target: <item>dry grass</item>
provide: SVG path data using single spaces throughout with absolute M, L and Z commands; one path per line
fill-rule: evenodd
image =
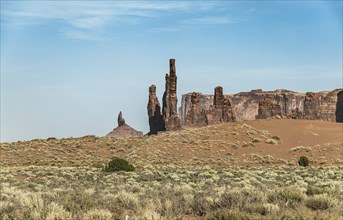
M 288 140 L 279 135 L 272 135 L 273 131 L 261 130 L 247 124 L 237 122 L 216 125 L 199 128 L 188 128 L 184 130 L 172 132 L 165 132 L 154 136 L 125 139 L 119 139 L 107 137 L 98 137 L 90 135 L 80 138 L 70 138 L 58 139 L 50 138 L 46 140 L 35 140 L 23 142 L 1 143 L 0 147 L 1 155 L 0 166 L 30 166 L 28 165 L 65 167 L 72 166 L 87 166 L 100 168 L 113 156 L 121 157 L 140 165 L 152 164 L 156 166 L 172 165 L 182 167 L 202 167 L 206 166 L 219 167 L 266 164 L 257 160 L 251 160 L 243 155 L 254 154 L 264 157 L 270 154 L 275 160 L 270 160 L 270 164 L 294 164 L 304 152 L 310 160 L 312 165 L 334 164 L 343 165 L 342 148 L 342 141 L 311 146 L 291 148 L 295 145 L 287 145 Z M 274 121 L 267 121 L 259 123 L 271 123 Z M 282 123 L 282 119 L 275 122 Z M 314 127 L 317 133 L 319 128 Z
M 45 167 L 5 168 L 0 171 L 1 185 L 0 219 L 123 219 L 127 216 L 132 219 L 223 219 L 219 216 L 245 216 L 249 219 L 293 219 L 289 216 L 299 216 L 299 219 L 311 219 L 316 216 L 322 219 L 343 219 L 343 167 L 331 167 L 295 168 L 285 166 L 275 167 L 216 169 L 182 169 L 167 167 L 157 169 L 147 166 L 132 172 L 106 173 L 96 168 L 81 168 L 73 167 L 69 168 Z

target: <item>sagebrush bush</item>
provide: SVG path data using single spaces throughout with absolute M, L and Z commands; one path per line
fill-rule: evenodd
M 273 192 L 269 195 L 268 196 L 268 201 L 273 204 L 277 204 L 281 206 L 284 206 L 294 208 L 304 200 L 304 194 L 300 189 L 293 187 L 286 187 Z
M 117 203 L 121 205 L 123 207 L 127 209 L 134 210 L 136 210 L 138 206 L 139 202 L 138 196 L 136 194 L 129 192 L 123 191 L 121 191 L 117 194 L 116 199 Z
M 322 187 L 312 186 L 308 186 L 307 191 L 306 189 L 306 194 L 309 196 L 321 194 L 328 193 L 328 189 Z
M 241 205 L 244 201 L 244 196 L 241 191 L 235 190 L 231 190 L 224 192 L 218 200 L 217 204 L 220 208 L 224 208 L 231 209 L 236 207 L 240 207 Z
M 13 219 L 25 219 L 32 220 L 36 219 L 59 220 L 78 219 L 82 220 L 93 219 L 125 220 L 127 215 L 129 220 L 211 219 L 278 219 L 282 220 L 337 219 L 342 219 L 343 215 L 342 193 L 343 169 L 337 166 L 327 167 L 319 167 L 315 166 L 308 170 L 301 167 L 269 167 L 247 168 L 207 169 L 182 169 L 171 167 L 157 169 L 151 166 L 144 166 L 137 172 L 127 172 L 109 173 L 99 172 L 98 168 L 84 167 L 67 168 L 63 167 L 30 167 L 0 168 L 0 177 L 4 182 L 0 187 L 1 194 L 0 209 L 0 219 L 6 220 Z M 27 175 L 25 179 L 15 178 Z
M 46 217 L 46 220 L 69 220 L 73 219 L 71 213 L 66 211 L 61 205 L 54 202 L 53 202 L 47 206 L 48 213 Z
M 236 211 L 228 209 L 223 209 L 212 212 L 206 215 L 205 220 L 248 220 L 252 219 L 251 217 L 243 212 Z
M 306 201 L 305 205 L 309 208 L 313 210 L 325 210 L 329 208 L 333 205 L 329 198 L 327 194 L 321 194 L 319 195 L 315 195 L 311 197 L 309 197 Z
M 194 197 L 193 203 L 191 206 L 194 213 L 199 216 L 203 216 L 210 212 L 212 209 L 212 207 L 214 204 L 213 198 L 209 196 L 204 195 L 203 193 L 198 193 L 200 194 L 195 194 Z
M 250 205 L 249 206 L 249 203 L 245 210 L 249 213 L 257 213 L 264 216 L 271 214 L 273 214 L 277 213 L 280 209 L 278 205 L 267 203 L 254 203 Z
M 299 165 L 305 167 L 309 165 L 309 159 L 305 156 L 301 156 L 298 162 Z
M 86 220 L 111 220 L 113 215 L 109 210 L 105 209 L 92 209 L 83 214 L 83 219 Z
M 133 171 L 135 170 L 134 166 L 127 161 L 121 158 L 115 157 L 105 166 L 104 171 L 108 172 L 125 171 L 130 172 L 128 171 Z

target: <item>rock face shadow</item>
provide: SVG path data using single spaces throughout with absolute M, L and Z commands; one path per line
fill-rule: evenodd
M 336 113 L 336 122 L 343 122 L 343 91 L 340 91 L 337 95 Z

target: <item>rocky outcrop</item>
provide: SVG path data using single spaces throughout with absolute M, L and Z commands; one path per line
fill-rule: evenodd
M 295 92 L 288 90 L 281 89 L 273 91 L 264 91 L 259 89 L 248 92 L 240 92 L 242 93 L 224 95 L 224 97 L 230 101 L 232 110 L 237 120 L 255 120 L 255 118 L 258 114 L 259 102 L 265 99 L 270 99 L 275 101 L 281 108 L 281 115 L 285 117 L 297 119 L 306 119 L 323 120 L 336 121 L 337 95 L 343 89 L 339 89 L 329 92 L 306 93 L 308 94 Z M 180 117 L 183 125 L 186 118 L 190 113 L 191 103 L 191 92 L 182 96 L 180 111 Z M 202 107 L 207 111 L 209 110 L 214 100 L 214 95 L 199 94 L 199 101 Z M 306 108 L 305 105 L 305 98 L 306 100 Z
M 180 119 L 177 112 L 177 92 L 176 94 L 177 88 L 177 80 L 175 63 L 175 59 L 170 59 L 169 63 L 170 65 L 170 70 L 169 74 L 166 74 L 165 79 L 166 83 L 165 84 L 165 91 L 163 97 L 163 116 L 165 128 L 165 130 L 169 131 L 173 130 L 177 130 L 181 129 L 181 126 Z
M 321 94 L 317 93 L 309 92 L 305 94 L 304 109 L 304 113 L 303 117 L 304 119 L 317 120 L 319 119 L 319 115 L 318 112 L 322 97 Z
M 292 110 L 290 114 L 286 115 L 290 118 L 293 119 L 299 119 L 303 118 L 303 112 L 298 109 L 300 108 L 296 108 Z
M 258 114 L 259 102 L 267 98 L 274 100 L 280 105 L 282 115 L 292 115 L 292 111 L 298 108 L 298 112 L 302 112 L 304 103 L 305 94 L 293 92 L 288 90 L 264 91 L 259 89 L 248 92 L 243 92 L 236 94 L 223 95 L 224 97 L 230 101 L 232 110 L 235 117 L 237 121 L 248 120 L 255 120 L 255 118 Z M 190 99 L 191 93 L 182 96 L 180 112 L 180 117 L 183 124 L 185 118 L 188 114 L 190 106 Z M 211 105 L 214 101 L 214 95 L 210 95 L 200 94 L 199 101 L 200 99 L 200 103 L 205 110 L 209 110 Z
M 205 111 L 201 105 L 200 102 L 199 98 L 200 94 L 195 92 L 193 92 L 191 96 L 191 106 L 189 114 L 187 116 L 186 120 L 186 124 L 190 124 L 196 126 L 203 126 L 208 124 L 208 123 Z
M 191 106 L 188 110 L 184 124 L 190 126 L 195 126 L 208 125 L 215 124 L 223 122 L 232 122 L 236 120 L 232 109 L 230 101 L 224 97 L 223 92 L 223 88 L 219 86 L 215 88 L 213 98 L 206 99 L 201 93 L 197 93 L 193 92 L 191 95 Z M 206 102 L 209 100 L 211 100 L 213 104 L 205 107 L 201 104 L 204 102 L 204 97 Z
M 122 112 L 121 111 L 118 115 L 118 126 L 105 136 L 111 137 L 126 138 L 132 137 L 136 137 L 143 136 L 143 132 L 141 131 L 137 131 L 125 123 L 125 121 L 122 116 Z
M 214 93 L 214 97 L 213 104 L 206 112 L 207 124 L 214 124 L 222 122 L 232 122 L 236 120 L 233 112 L 231 106 L 229 99 L 225 98 L 223 94 L 223 87 L 219 86 L 215 88 Z
M 275 102 L 277 101 L 267 98 L 264 99 L 260 101 L 259 100 L 258 114 L 256 117 L 256 119 L 264 119 L 271 118 L 277 116 L 281 116 L 281 107 L 280 105 Z
M 120 113 L 119 113 L 117 121 L 118 121 L 118 127 L 125 125 L 125 121 L 122 116 L 122 112 L 120 110 Z
M 336 115 L 336 110 L 338 99 L 338 93 L 343 90 L 341 89 L 337 89 L 326 93 L 321 93 L 323 94 L 318 111 L 319 118 L 320 120 L 335 121 Z
M 328 92 L 322 92 L 316 93 L 310 92 L 306 93 L 305 97 L 304 106 L 304 112 L 303 117 L 304 119 L 317 120 L 321 120 L 336 121 L 336 111 L 338 99 L 338 93 L 343 90 L 342 89 L 338 89 Z
M 337 98 L 336 110 L 335 112 L 336 118 L 336 122 L 343 122 L 343 91 L 340 91 L 339 93 L 338 91 Z
M 149 119 L 149 123 L 150 131 L 147 135 L 156 134 L 160 131 L 164 131 L 165 129 L 164 124 L 163 117 L 161 113 L 161 109 L 160 104 L 156 95 L 156 87 L 155 85 L 151 85 L 149 88 L 149 99 L 147 107 L 148 115 Z

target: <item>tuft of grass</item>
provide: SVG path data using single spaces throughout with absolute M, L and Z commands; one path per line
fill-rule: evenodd
M 83 219 L 86 220 L 111 220 L 113 215 L 109 210 L 105 209 L 92 209 L 83 214 Z
M 123 191 L 121 191 L 117 194 L 116 199 L 117 203 L 123 207 L 127 209 L 134 210 L 136 210 L 138 208 L 139 200 L 136 194 L 129 192 Z
M 254 219 L 245 213 L 235 210 L 226 209 L 222 209 L 209 213 L 210 214 L 206 215 L 205 220 L 249 220 Z
M 296 207 L 304 201 L 305 197 L 304 193 L 298 188 L 294 187 L 285 187 L 287 188 L 282 188 L 275 191 L 269 195 L 268 196 L 268 201 L 273 204 L 277 204 L 282 207 L 289 207 L 294 208 Z
M 296 146 L 298 147 L 291 148 L 289 152 L 296 152 L 300 151 L 311 152 L 312 150 L 312 148 L 310 147 L 300 146 Z
M 268 139 L 264 142 L 267 144 L 270 144 L 275 145 L 273 144 L 278 144 L 278 142 L 276 140 L 272 139 Z

